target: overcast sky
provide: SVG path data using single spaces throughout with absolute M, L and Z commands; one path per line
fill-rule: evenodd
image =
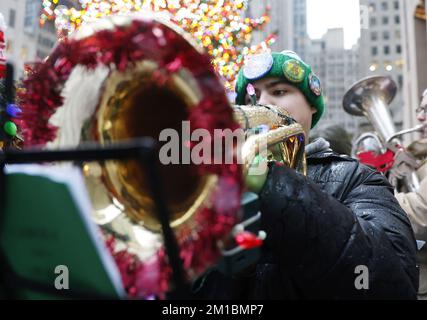
M 345 47 L 350 49 L 352 45 L 356 43 L 360 35 L 359 0 L 307 0 L 307 23 L 308 33 L 311 38 L 316 39 L 321 38 L 323 34 L 325 34 L 328 28 L 344 27 Z

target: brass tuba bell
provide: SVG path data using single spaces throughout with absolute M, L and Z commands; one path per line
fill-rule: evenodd
M 266 161 L 277 160 L 305 174 L 304 135 L 303 128 L 289 116 L 271 106 L 232 106 L 228 103 L 223 85 L 213 70 L 209 60 L 198 45 L 171 22 L 156 15 L 145 13 L 146 15 L 112 16 L 82 27 L 65 43 L 57 47 L 39 70 L 57 70 L 59 65 L 72 66 L 69 73 L 59 68 L 64 73 L 54 87 L 63 98 L 63 103 L 56 105 L 48 124 L 58 127 L 54 139 L 45 145 L 52 149 L 75 147 L 88 142 L 103 145 L 109 145 L 134 138 L 149 136 L 159 141 L 159 152 L 169 141 L 160 139 L 165 130 L 177 132 L 180 154 L 194 150 L 194 141 L 180 138 L 189 133 L 184 125 L 187 121 L 191 128 L 204 130 L 216 138 L 214 129 L 242 130 L 244 144 L 233 143 L 227 151 L 232 154 L 233 163 L 219 164 L 172 163 L 165 166 L 159 157 L 157 167 L 163 184 L 167 207 L 171 213 L 170 224 L 175 234 L 188 278 L 193 278 L 214 262 L 220 252 L 222 242 L 240 218 L 240 197 L 244 189 L 243 179 L 264 147 L 268 149 Z M 147 183 L 147 174 L 137 161 L 84 162 L 82 168 L 93 207 L 93 218 L 105 231 L 120 240 L 120 245 L 138 256 L 143 263 L 149 261 L 163 246 L 161 228 Z M 37 72 L 26 83 L 28 91 L 37 86 Z M 66 47 L 84 51 L 74 53 L 78 56 L 69 56 Z M 27 118 L 28 127 L 37 127 L 40 123 Z M 25 141 L 35 141 L 33 132 Z M 117 44 L 124 39 L 128 40 L 123 47 Z M 208 140 L 206 146 L 213 146 L 214 141 Z M 134 51 L 124 48 L 127 43 Z M 33 101 L 24 101 L 24 105 L 34 103 Z M 85 55 L 89 49 L 92 55 Z

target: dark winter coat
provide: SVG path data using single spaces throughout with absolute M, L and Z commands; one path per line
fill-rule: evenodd
M 262 227 L 268 235 L 264 243 L 262 257 L 251 273 L 233 278 L 228 278 L 215 269 L 208 272 L 194 284 L 195 297 L 205 299 L 416 299 L 418 283 L 418 270 L 416 264 L 416 244 L 410 222 L 393 195 L 393 188 L 382 175 L 349 157 L 336 154 L 328 148 L 307 156 L 308 172 L 307 178 L 284 166 L 272 165 L 265 185 L 260 195 L 262 218 Z M 369 272 L 369 289 L 357 289 L 355 283 L 363 283 L 358 276 L 362 269 Z

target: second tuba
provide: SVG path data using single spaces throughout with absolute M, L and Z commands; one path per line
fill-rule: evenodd
M 389 171 L 389 179 L 395 187 L 398 179 L 401 179 L 409 191 L 414 191 L 418 189 L 419 185 L 419 179 L 415 173 L 418 163 L 406 152 L 400 139 L 402 135 L 422 130 L 422 126 L 417 126 L 408 130 L 397 131 L 388 108 L 395 96 L 397 91 L 396 83 L 389 77 L 379 76 L 371 76 L 354 83 L 344 96 L 343 101 L 343 107 L 345 111 L 351 115 L 358 116 L 364 116 L 369 120 L 375 131 L 362 134 L 353 144 L 353 156 L 359 157 L 361 161 L 369 165 L 375 166 L 378 170 L 384 172 Z M 370 150 L 362 153 L 358 151 L 359 148 L 363 150 Z

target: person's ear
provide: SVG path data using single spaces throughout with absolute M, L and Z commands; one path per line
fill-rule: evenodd
M 317 109 L 311 106 L 311 111 L 312 115 L 316 113 L 317 113 Z

